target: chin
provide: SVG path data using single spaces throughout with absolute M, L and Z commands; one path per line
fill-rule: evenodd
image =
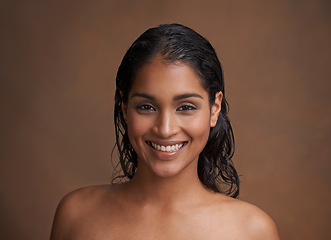
M 189 170 L 188 166 L 194 163 L 189 163 L 188 165 L 182 166 L 182 165 L 175 162 L 172 163 L 168 162 L 162 163 L 164 164 L 157 164 L 157 166 L 151 166 L 150 170 L 152 171 L 155 176 L 162 178 L 169 178 L 178 176 Z

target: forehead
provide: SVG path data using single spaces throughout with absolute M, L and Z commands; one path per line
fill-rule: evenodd
M 199 94 L 204 96 L 208 95 L 204 88 L 202 87 L 201 80 L 192 67 L 186 64 L 178 62 L 174 63 L 168 63 L 158 58 L 142 66 L 138 71 L 133 81 L 130 92 L 133 94 L 136 92 L 146 92 L 151 93 L 154 95 L 161 95 L 181 93 L 186 92 L 195 92 Z

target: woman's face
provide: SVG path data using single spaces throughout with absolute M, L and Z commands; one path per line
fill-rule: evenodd
M 221 92 L 216 94 L 215 104 L 210 106 L 208 99 L 208 94 L 201 84 L 199 78 L 191 67 L 182 63 L 174 64 L 168 64 L 157 58 L 150 63 L 146 64 L 140 68 L 133 82 L 132 87 L 129 93 L 127 105 L 123 106 L 124 117 L 127 123 L 129 139 L 138 156 L 138 171 L 144 169 L 160 177 L 166 177 L 173 176 L 187 169 L 192 169 L 196 172 L 198 158 L 208 139 L 210 128 L 215 126 L 220 109 L 222 94 Z

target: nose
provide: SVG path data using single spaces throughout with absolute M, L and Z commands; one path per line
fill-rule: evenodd
M 177 134 L 179 130 L 178 120 L 177 120 L 175 115 L 169 111 L 163 111 L 165 112 L 161 112 L 157 118 L 156 123 L 154 129 L 157 135 L 158 135 L 163 138 L 168 138 Z

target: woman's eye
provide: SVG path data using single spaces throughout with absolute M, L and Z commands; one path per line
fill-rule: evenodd
M 155 108 L 153 106 L 146 104 L 141 104 L 143 105 L 139 105 L 135 108 L 141 111 L 155 111 Z
M 190 111 L 198 109 L 194 106 L 190 105 L 184 105 L 180 107 L 176 110 L 179 111 Z

